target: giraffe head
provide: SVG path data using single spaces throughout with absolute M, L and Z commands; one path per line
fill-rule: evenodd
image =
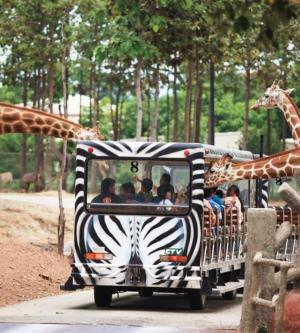
M 209 167 L 205 174 L 204 175 L 204 186 L 207 187 L 213 187 L 219 184 L 220 180 L 220 179 L 224 178 L 230 169 L 231 165 L 232 165 L 231 161 L 233 157 L 230 153 L 226 153 L 218 160 L 210 163 Z
M 284 95 L 289 95 L 293 90 L 294 89 L 285 90 L 281 89 L 279 85 L 275 80 L 272 85 L 268 88 L 267 88 L 265 92 L 255 103 L 251 108 L 252 110 L 256 110 L 260 108 L 264 108 L 269 109 L 277 107 L 282 104 Z
M 77 135 L 77 139 L 82 140 L 104 140 L 104 138 L 100 133 L 99 126 L 99 122 L 97 121 L 95 125 L 93 127 L 89 128 L 82 128 L 78 131 Z

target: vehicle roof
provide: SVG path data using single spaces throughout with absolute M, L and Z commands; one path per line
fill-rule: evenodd
M 224 148 L 217 146 L 206 144 L 200 144 L 202 143 L 198 144 L 205 149 L 205 160 L 215 160 L 219 158 L 223 155 L 227 153 L 231 154 L 233 157 L 232 161 L 235 162 L 252 160 L 258 158 L 258 155 L 254 154 L 250 151 L 234 149 Z
M 252 152 L 248 151 L 233 149 L 224 148 L 217 146 L 207 144 L 197 143 L 170 142 L 140 142 L 133 140 L 121 140 L 118 142 L 132 146 L 147 146 L 153 144 L 153 145 L 158 144 L 162 145 L 164 144 L 168 144 L 172 143 L 178 146 L 179 149 L 192 148 L 203 148 L 205 152 L 205 161 L 210 162 L 208 161 L 219 159 L 223 155 L 227 153 L 231 154 L 233 157 L 233 162 L 239 162 L 252 160 L 258 158 L 258 155 L 253 154 Z M 88 141 L 87 140 L 78 142 L 78 144 L 93 145 L 97 144 L 106 143 L 112 144 L 115 142 L 110 140 L 106 141 Z

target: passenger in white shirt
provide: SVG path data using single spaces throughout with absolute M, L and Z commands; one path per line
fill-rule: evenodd
M 174 206 L 174 202 L 173 204 L 172 199 L 174 196 L 174 194 L 172 190 L 172 186 L 170 185 L 162 185 L 157 188 L 157 193 L 159 200 L 159 204 L 161 205 L 168 206 L 167 210 L 171 210 L 171 206 Z M 183 197 L 180 192 L 180 194 L 177 195 L 177 200 L 176 198 L 175 205 L 180 204 L 183 199 Z

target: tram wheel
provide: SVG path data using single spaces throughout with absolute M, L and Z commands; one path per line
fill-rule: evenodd
M 201 290 L 193 290 L 189 292 L 189 298 L 190 308 L 194 310 L 203 310 L 205 306 L 206 301 L 206 297 Z
M 237 290 L 234 290 L 227 292 L 223 294 L 222 295 L 223 299 L 226 300 L 234 300 L 236 298 L 237 294 Z
M 102 286 L 95 286 L 94 289 L 94 300 L 97 307 L 109 307 L 111 303 L 112 299 L 112 292 L 111 288 Z
M 243 294 L 244 290 L 244 288 L 240 288 L 238 289 L 237 290 L 238 295 L 239 294 Z
M 153 291 L 151 289 L 145 288 L 140 290 L 139 289 L 139 293 L 140 297 L 152 297 L 153 295 Z

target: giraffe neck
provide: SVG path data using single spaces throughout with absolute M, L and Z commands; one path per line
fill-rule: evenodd
M 97 134 L 96 132 L 83 129 L 80 125 L 53 114 L 47 113 L 43 111 L 19 106 L 15 106 L 3 103 L 0 103 L 0 134 L 13 133 L 27 133 L 48 136 L 52 136 L 67 140 L 97 139 Z
M 205 180 L 205 187 L 212 187 L 231 181 L 236 181 L 246 179 L 267 179 L 288 176 L 293 176 L 295 169 L 300 169 L 300 148 L 296 148 L 294 149 L 282 152 L 266 157 L 258 159 L 254 161 L 245 162 L 233 165 L 226 171 L 215 175 L 213 174 Z
M 290 128 L 295 145 L 295 146 L 300 147 L 300 117 L 297 106 L 295 104 L 292 100 L 286 93 L 282 92 L 278 102 L 278 106 L 282 111 L 287 122 Z

